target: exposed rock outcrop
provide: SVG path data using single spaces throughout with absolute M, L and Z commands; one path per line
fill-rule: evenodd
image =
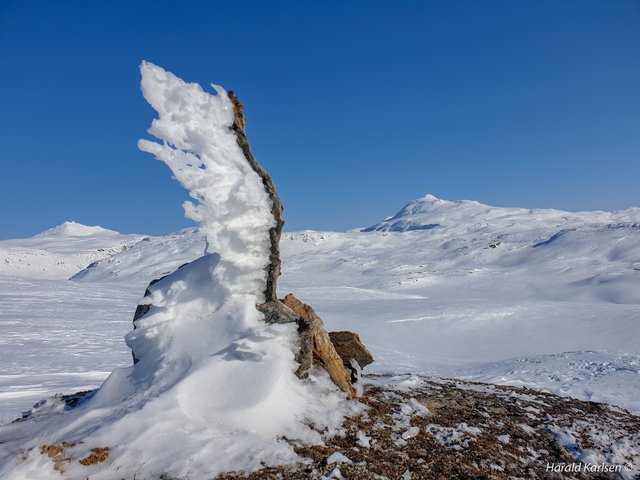
M 249 164 L 262 180 L 265 190 L 272 203 L 271 212 L 275 220 L 275 226 L 270 229 L 270 264 L 266 267 L 267 275 L 266 288 L 264 293 L 265 303 L 256 307 L 265 315 L 265 321 L 272 323 L 297 323 L 300 345 L 297 360 L 300 365 L 296 373 L 299 378 L 305 378 L 313 362 L 327 371 L 335 384 L 340 387 L 350 399 L 356 397 L 356 390 L 352 384 L 352 376 L 341 356 L 337 352 L 320 318 L 311 307 L 301 302 L 290 294 L 282 301 L 277 298 L 277 279 L 281 272 L 281 265 L 279 243 L 284 222 L 282 217 L 283 207 L 272 179 L 253 156 L 246 135 L 246 122 L 243 105 L 233 91 L 229 91 L 228 95 L 234 107 L 234 123 L 232 128 L 236 134 L 237 142 Z M 370 354 L 368 364 L 373 360 Z M 364 350 L 368 353 L 355 334 Z
M 351 373 L 351 377 L 352 383 L 356 381 L 359 374 L 359 370 L 370 364 L 374 361 L 373 356 L 362 342 L 358 334 L 348 331 L 339 331 L 335 332 L 329 332 L 329 336 L 336 351 L 342 360 L 344 365 Z M 357 361 L 357 366 L 352 363 Z
M 320 318 L 311 307 L 290 294 L 285 297 L 283 303 L 299 316 L 299 331 L 301 344 L 299 358 L 300 367 L 298 371 L 298 377 L 306 374 L 312 363 L 319 365 L 328 372 L 333 382 L 351 398 L 356 398 L 356 390 L 352 384 L 350 372 L 346 368 L 341 357 L 337 352 Z

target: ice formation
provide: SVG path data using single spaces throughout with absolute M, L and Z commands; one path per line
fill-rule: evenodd
M 64 463 L 64 475 L 70 478 L 114 478 L 115 473 L 142 479 L 163 475 L 208 478 L 222 471 L 259 468 L 263 464 L 295 461 L 297 457 L 290 444 L 277 439 L 282 436 L 304 442 L 319 441 L 319 435 L 307 425 L 338 427 L 346 407 L 343 398 L 323 371 L 314 371 L 304 382 L 295 377 L 296 324 L 269 325 L 255 306 L 263 301 L 269 257 L 269 230 L 274 224 L 270 202 L 259 176 L 253 171 L 238 146 L 233 131 L 233 106 L 222 87 L 215 87 L 216 95 L 207 94 L 199 85 L 187 83 L 159 67 L 143 61 L 141 66 L 143 95 L 159 114 L 148 131 L 163 142 L 139 141 L 140 148 L 163 160 L 197 203 L 185 203 L 186 216 L 197 221 L 207 240 L 206 254 L 150 287 L 150 311 L 136 322 L 136 328 L 126 336 L 139 361 L 135 366 L 115 370 L 93 396 L 69 412 L 61 402 L 45 403 L 30 421 L 0 429 L 0 444 L 6 442 L 0 454 L 0 473 L 10 478 L 52 478 L 56 459 L 40 453 L 42 445 L 67 445 L 63 454 L 75 460 Z M 90 454 L 92 448 L 109 448 L 107 459 L 87 467 L 76 461 Z M 30 451 L 22 460 L 16 456 L 19 451 Z
M 175 177 L 198 203 L 184 202 L 187 217 L 197 222 L 207 239 L 207 253 L 225 252 L 214 276 L 230 287 L 233 292 L 259 296 L 264 290 L 265 268 L 269 261 L 269 229 L 275 225 L 270 200 L 258 175 L 250 166 L 237 143 L 235 134 L 231 129 L 234 121 L 233 106 L 224 88 L 213 85 L 217 95 L 208 94 L 198 84 L 185 82 L 174 75 L 151 63 L 143 62 L 141 66 L 143 95 L 160 116 L 153 121 L 149 133 L 160 139 L 162 143 L 140 140 L 138 144 L 141 150 L 151 153 L 168 165 Z

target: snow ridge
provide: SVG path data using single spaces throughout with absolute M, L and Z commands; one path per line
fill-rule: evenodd
M 532 230 L 555 224 L 559 225 L 564 224 L 572 226 L 594 224 L 592 223 L 626 226 L 637 224 L 640 220 L 640 207 L 611 212 L 569 212 L 551 209 L 532 209 L 495 207 L 482 204 L 476 201 L 467 200 L 449 201 L 440 199 L 428 193 L 426 196 L 410 202 L 394 215 L 372 226 L 363 229 L 364 232 L 378 231 L 385 232 L 399 232 L 431 229 L 442 226 L 475 229 L 485 226 L 499 227 L 503 230 L 517 228 L 521 230 L 525 228 Z
M 19 277 L 68 278 L 89 265 L 117 254 L 126 250 L 144 238 L 140 235 L 132 234 L 121 234 L 115 231 L 96 226 L 92 227 L 72 222 L 66 222 L 60 225 L 47 230 L 30 238 L 6 240 L 0 241 L 0 274 Z

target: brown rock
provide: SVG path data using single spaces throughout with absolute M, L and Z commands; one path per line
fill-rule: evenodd
M 350 331 L 339 331 L 337 332 L 329 332 L 329 336 L 338 354 L 341 358 L 347 368 L 351 368 L 351 359 L 355 360 L 359 365 L 362 368 L 372 363 L 374 360 L 371 354 L 361 340 L 358 334 Z
M 310 306 L 305 304 L 296 298 L 291 293 L 284 298 L 283 303 L 299 316 L 302 321 L 307 327 L 304 332 L 300 337 L 302 343 L 301 352 L 311 350 L 311 355 L 313 363 L 318 365 L 325 369 L 329 374 L 333 382 L 351 399 L 356 397 L 356 391 L 351 382 L 351 373 L 346 369 L 342 359 L 337 352 L 327 332 L 321 319 Z M 312 342 L 312 349 L 308 348 Z
M 301 346 L 296 358 L 300 365 L 295 374 L 300 378 L 306 378 L 312 363 L 318 364 L 328 371 L 333 381 L 352 399 L 357 395 L 350 379 L 352 370 L 346 368 L 341 358 L 336 351 L 320 319 L 312 308 L 289 295 L 285 298 L 284 303 L 278 299 L 276 290 L 277 280 L 281 272 L 281 264 L 279 242 L 284 221 L 282 217 L 283 206 L 271 177 L 257 161 L 253 155 L 246 134 L 246 121 L 243 105 L 233 91 L 229 91 L 228 96 L 234 107 L 234 123 L 231 128 L 236 136 L 237 143 L 251 168 L 258 175 L 271 202 L 271 211 L 276 225 L 270 229 L 270 252 L 269 263 L 266 267 L 266 287 L 264 293 L 264 303 L 255 306 L 263 313 L 266 323 L 284 323 L 297 322 L 299 339 Z M 358 341 L 366 353 L 366 348 Z
M 258 310 L 262 312 L 267 323 L 283 324 L 296 322 L 298 326 L 298 335 L 300 346 L 295 358 L 299 366 L 295 373 L 298 378 L 302 379 L 307 377 L 312 364 L 313 340 L 309 323 L 281 301 L 277 299 L 269 301 L 257 306 Z

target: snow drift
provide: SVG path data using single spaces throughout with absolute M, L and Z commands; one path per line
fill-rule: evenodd
M 198 85 L 185 83 L 174 75 L 150 63 L 142 62 L 142 93 L 159 115 L 148 132 L 162 140 L 162 144 L 146 140 L 139 140 L 139 148 L 154 155 L 168 165 L 175 177 L 198 203 L 184 202 L 187 217 L 197 222 L 207 241 L 207 253 L 224 252 L 216 277 L 236 293 L 256 296 L 253 300 L 264 291 L 265 269 L 269 261 L 269 229 L 275 225 L 268 196 L 261 181 L 244 156 L 231 129 L 234 120 L 233 106 L 222 86 L 213 86 L 218 95 L 210 95 Z
M 278 441 L 280 435 L 303 442 L 319 441 L 320 437 L 308 424 L 326 428 L 338 427 L 346 407 L 343 397 L 322 371 L 314 371 L 304 382 L 295 377 L 296 324 L 268 325 L 255 305 L 263 303 L 269 254 L 269 230 L 274 224 L 270 201 L 257 174 L 250 168 L 230 128 L 233 123 L 233 106 L 223 88 L 215 86 L 216 96 L 205 92 L 199 85 L 187 83 L 159 67 L 144 61 L 141 66 L 143 95 L 159 114 L 148 131 L 163 143 L 140 140 L 139 147 L 165 162 L 196 203 L 185 202 L 186 215 L 197 222 L 207 241 L 204 255 L 155 284 L 146 299 L 152 304 L 148 313 L 136 321 L 136 329 L 125 338 L 139 360 L 135 366 L 115 370 L 96 393 L 81 398 L 80 405 L 68 412 L 64 402 L 44 402 L 29 421 L 0 429 L 0 443 L 4 442 L 0 472 L 11 478 L 50 478 L 54 467 L 70 478 L 113 478 L 116 472 L 138 478 L 155 478 L 163 474 L 204 478 L 226 470 L 254 469 L 266 464 L 295 461 L 296 455 L 289 443 Z M 42 445 L 64 446 L 64 455 L 72 459 L 59 466 L 55 456 L 41 454 Z M 109 455 L 89 467 L 78 462 L 93 452 Z M 30 451 L 22 458 L 16 453 Z

